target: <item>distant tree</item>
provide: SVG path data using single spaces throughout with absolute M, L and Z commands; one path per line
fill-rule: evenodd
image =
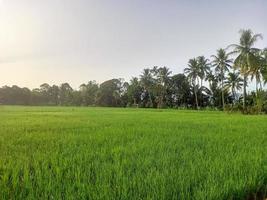
M 263 67 L 262 72 L 263 80 L 266 85 L 267 81 L 267 48 L 266 48 L 262 51 L 263 59 Z
M 213 73 L 211 69 L 206 75 L 205 80 L 206 82 L 207 80 L 209 84 L 209 88 L 211 93 L 210 98 L 210 102 L 213 107 L 214 105 L 214 89 L 217 89 L 218 81 L 218 80 L 214 74 Z
M 97 104 L 101 106 L 120 106 L 121 104 L 120 98 L 122 94 L 122 92 L 123 84 L 122 79 L 113 79 L 106 81 L 101 84 L 100 85 L 97 96 Z
M 68 106 L 72 104 L 73 96 L 73 90 L 71 86 L 67 83 L 64 83 L 60 85 L 59 90 L 59 101 L 60 105 Z
M 197 96 L 198 91 L 197 91 L 199 84 L 199 82 L 197 85 L 198 77 L 200 77 L 202 75 L 199 67 L 198 60 L 195 58 L 191 59 L 190 59 L 188 63 L 188 67 L 184 69 L 185 74 L 187 75 L 193 87 L 194 94 L 195 98 L 195 104 L 197 109 L 199 109 L 198 98 L 198 94 Z
M 72 102 L 67 105 L 81 106 L 83 105 L 82 102 L 82 96 L 80 91 L 74 90 L 73 90 L 71 99 L 70 102 Z
M 211 92 L 207 87 L 203 86 L 197 85 L 197 94 L 199 102 L 201 102 L 201 105 L 204 107 L 208 106 L 210 104 L 210 100 Z
M 188 106 L 191 102 L 190 103 L 191 93 L 191 87 L 189 82 L 187 78 L 184 74 L 177 74 L 171 77 L 171 85 L 173 104 L 175 107 L 179 107 L 183 106 L 188 107 Z
M 40 86 L 39 90 L 41 97 L 42 95 L 42 104 L 47 105 L 51 104 L 51 95 L 52 97 L 51 90 L 51 86 L 49 84 L 45 83 L 41 85 Z
M 97 93 L 99 88 L 98 89 L 98 84 L 94 81 L 90 81 L 86 84 L 82 84 L 80 87 L 81 99 L 81 104 L 86 106 L 90 105 L 94 105 L 96 102 Z
M 32 88 L 31 95 L 31 105 L 43 105 L 44 99 L 43 101 L 43 97 L 41 93 L 40 88 L 34 88 L 33 90 Z
M 240 76 L 240 73 L 236 72 L 230 72 L 228 75 L 227 79 L 225 83 L 226 88 L 227 88 L 231 89 L 231 93 L 232 93 L 233 100 L 237 100 L 237 95 L 236 91 L 240 90 L 242 88 L 243 84 L 243 80 Z
M 204 86 L 203 85 L 203 81 L 205 80 L 206 76 L 210 71 L 210 64 L 208 59 L 207 59 L 203 56 L 199 56 L 197 59 L 199 67 L 199 72 L 200 70 L 199 76 L 201 83 L 200 82 L 200 87 Z
M 140 81 L 142 88 L 143 86 L 143 91 L 141 97 L 141 98 L 143 102 L 146 106 L 151 107 L 153 106 L 152 97 L 152 92 L 154 81 L 151 71 L 149 68 L 145 68 L 147 69 L 144 69 L 140 77 Z
M 0 104 L 15 105 L 30 105 L 31 95 L 31 91 L 27 88 L 21 88 L 15 85 L 14 85 L 11 87 L 5 86 L 0 89 Z
M 50 88 L 51 101 L 53 105 L 59 105 L 60 91 L 59 87 L 56 85 L 54 85 L 51 87 Z
M 228 47 L 230 47 L 234 48 L 233 52 L 232 53 L 238 54 L 238 55 L 234 61 L 234 66 L 235 68 L 240 70 L 240 72 L 243 76 L 243 110 L 247 109 L 246 108 L 246 96 L 247 78 L 251 69 L 258 66 L 259 64 L 258 57 L 257 59 L 256 53 L 260 50 L 258 49 L 253 47 L 258 39 L 262 39 L 262 35 L 260 34 L 253 34 L 253 32 L 249 29 L 247 30 L 240 30 L 240 40 L 239 44 L 233 44 Z
M 264 50 L 258 51 L 255 54 L 257 58 L 258 64 L 253 66 L 250 70 L 251 80 L 255 79 L 256 83 L 256 97 L 257 97 L 259 92 L 258 85 L 260 85 L 260 88 L 261 92 L 263 88 L 262 85 L 262 81 L 265 85 L 267 78 L 267 49 L 262 49 Z
M 119 99 L 120 101 L 120 106 L 125 107 L 129 105 L 128 93 L 129 83 L 124 81 L 124 79 L 120 79 L 121 83 L 120 90 L 120 95 Z
M 137 77 L 133 77 L 130 81 L 129 85 L 128 86 L 127 91 L 128 101 L 131 106 L 132 104 L 136 106 L 141 103 L 142 86 Z
M 225 73 L 228 72 L 231 67 L 232 60 L 230 59 L 229 58 L 229 53 L 228 55 L 224 49 L 218 49 L 216 55 L 212 55 L 213 60 L 212 63 L 213 67 L 215 67 L 215 71 L 218 75 L 219 79 L 221 83 L 221 92 L 222 106 L 224 111 L 225 105 L 225 101 L 224 92 L 225 94 L 224 87 Z
M 262 82 L 264 71 L 264 57 L 262 57 L 262 52 L 258 51 L 260 52 L 255 53 L 255 55 L 257 59 L 258 64 L 255 65 L 251 67 L 249 71 L 249 75 L 251 75 L 251 81 L 255 79 L 256 84 L 255 85 L 256 89 L 256 93 L 255 94 L 257 98 L 258 96 L 259 90 L 258 88 L 260 84 L 260 88 L 262 91 Z
M 155 80 L 154 83 L 155 96 L 157 97 L 157 107 L 160 108 L 164 107 L 166 105 L 167 99 L 167 95 L 170 82 L 170 75 L 172 72 L 166 67 L 155 67 L 153 68 L 154 80 Z

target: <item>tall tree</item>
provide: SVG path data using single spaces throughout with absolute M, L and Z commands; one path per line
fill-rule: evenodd
M 258 64 L 253 66 L 253 67 L 250 68 L 249 75 L 251 75 L 251 81 L 255 79 L 256 95 L 257 98 L 259 90 L 258 88 L 258 85 L 260 85 L 260 89 L 262 89 L 262 74 L 264 70 L 264 65 L 263 56 L 262 58 L 259 51 L 258 54 L 256 54 Z
M 201 88 L 203 84 L 203 80 L 207 77 L 205 76 L 209 73 L 210 69 L 210 64 L 208 58 L 207 60 L 204 56 L 200 56 L 197 58 L 200 72 L 199 76 L 201 83 L 200 82 L 200 86 Z
M 240 73 L 236 72 L 230 72 L 228 75 L 227 79 L 225 83 L 225 86 L 230 89 L 231 89 L 233 99 L 235 100 L 237 99 L 237 95 L 236 91 L 240 90 L 242 88 L 243 84 L 243 80 L 240 76 Z
M 215 75 L 214 75 L 212 70 L 211 70 L 206 74 L 205 81 L 208 81 L 209 85 L 210 97 L 210 102 L 212 106 L 215 106 L 215 94 L 217 93 L 218 79 Z
M 188 67 L 184 69 L 184 73 L 187 74 L 188 77 L 193 87 L 194 94 L 195 98 L 195 104 L 197 109 L 199 109 L 198 98 L 197 92 L 198 93 L 197 89 L 199 84 L 197 84 L 198 77 L 201 76 L 201 72 L 199 68 L 198 62 L 196 58 L 192 58 L 194 59 L 190 59 L 188 63 Z
M 240 30 L 240 39 L 239 44 L 233 44 L 228 47 L 230 47 L 234 48 L 233 52 L 232 53 L 238 54 L 238 55 L 234 61 L 234 67 L 240 70 L 240 71 L 243 76 L 243 109 L 245 112 L 246 108 L 246 96 L 247 78 L 249 74 L 249 73 L 253 67 L 257 67 L 259 63 L 256 54 L 259 50 L 260 49 L 254 48 L 254 46 L 258 39 L 262 39 L 262 35 L 260 34 L 255 34 L 249 29 L 245 30 L 241 29 L 243 30 Z
M 256 87 L 256 97 L 258 97 L 259 89 L 258 90 L 258 85 L 260 85 L 260 90 L 262 90 L 262 82 L 265 83 L 264 79 L 266 78 L 267 74 L 267 49 L 262 49 L 264 50 L 258 51 L 254 54 L 256 55 L 258 64 L 252 67 L 251 68 L 250 70 L 251 80 L 255 79 L 256 83 L 255 85 Z
M 210 56 L 213 58 L 212 64 L 214 68 L 215 66 L 215 71 L 218 75 L 219 79 L 221 82 L 221 93 L 222 105 L 224 111 L 225 105 L 224 89 L 224 85 L 225 73 L 228 72 L 231 67 L 232 60 L 230 59 L 229 58 L 229 54 L 227 54 L 225 50 L 221 48 L 217 50 L 217 53 L 218 54 Z
M 152 96 L 152 90 L 153 82 L 154 82 L 152 74 L 150 69 L 149 68 L 145 68 L 147 69 L 144 69 L 140 77 L 140 81 L 143 88 L 144 89 L 142 97 L 143 95 L 144 97 L 146 93 L 148 96 L 149 103 L 149 107 L 151 107 L 153 104 L 151 94 Z M 144 99 L 143 97 L 142 99 Z
M 95 104 L 98 88 L 98 84 L 94 81 L 90 81 L 86 84 L 82 84 L 80 87 L 81 97 L 82 101 L 82 105 L 88 106 L 89 105 L 93 105 Z
M 133 77 L 130 81 L 127 91 L 128 99 L 128 103 L 132 104 L 130 105 L 134 104 L 134 106 L 136 106 L 140 103 L 141 99 L 142 89 L 141 85 L 137 77 Z
M 156 87 L 158 91 L 157 90 L 158 96 L 158 108 L 162 108 L 164 104 L 165 106 L 166 104 L 166 100 L 167 90 L 169 86 L 170 80 L 170 75 L 172 72 L 166 67 L 162 67 L 158 68 L 154 68 L 155 77 L 156 81 Z
M 177 74 L 171 77 L 171 85 L 173 102 L 173 106 L 177 107 L 179 106 L 183 106 L 188 107 L 186 106 L 190 103 L 189 100 L 191 96 L 191 87 L 189 82 L 187 78 L 184 74 Z
M 43 98 L 43 104 L 47 104 L 48 105 L 52 103 L 50 101 L 51 97 L 51 92 L 50 94 L 51 90 L 51 86 L 49 84 L 45 83 L 41 85 L 40 86 L 40 92 Z
M 56 85 L 54 85 L 50 88 L 51 92 L 51 101 L 53 104 L 54 105 L 59 105 L 59 96 L 60 98 L 59 94 L 60 90 L 58 86 Z
M 263 55 L 263 65 L 262 74 L 265 85 L 267 82 L 267 48 L 265 48 L 262 53 Z
M 118 107 L 116 106 L 121 106 L 121 100 L 120 98 L 122 94 L 122 90 L 123 84 L 122 79 L 112 79 L 107 81 L 106 81 L 101 84 L 100 85 L 97 96 L 97 104 L 101 106 L 113 106 Z
M 216 76 L 215 76 L 211 70 L 206 74 L 205 81 L 208 81 L 209 85 L 210 90 L 211 89 L 213 82 L 217 82 Z
M 67 83 L 64 83 L 60 85 L 59 90 L 59 99 L 60 105 L 68 106 L 72 104 L 72 96 L 73 90 L 71 86 Z

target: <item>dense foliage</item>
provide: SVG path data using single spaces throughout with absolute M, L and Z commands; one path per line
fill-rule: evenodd
M 263 86 L 267 81 L 267 49 L 258 49 L 254 47 L 256 41 L 263 37 L 259 34 L 255 34 L 250 30 L 240 30 L 240 40 L 239 44 L 233 44 L 225 49 L 219 49 L 215 55 L 212 55 L 210 60 L 202 56 L 190 59 L 183 73 L 173 75 L 169 68 L 165 67 L 156 67 L 144 69 L 140 77 L 133 77 L 128 83 L 121 79 L 112 79 L 99 84 L 94 81 L 90 81 L 86 84 L 82 84 L 78 90 L 74 90 L 68 83 L 64 83 L 59 86 L 55 85 L 51 86 L 46 83 L 35 89 L 31 90 L 14 86 L 10 87 L 6 86 L 0 88 L 0 104 L 17 105 L 61 105 L 68 106 L 72 105 L 79 106 L 105 106 L 122 107 L 131 106 L 135 107 L 172 108 L 181 107 L 198 109 L 207 107 L 212 108 L 232 110 L 241 110 L 245 112 L 257 112 L 267 111 L 267 91 L 263 91 Z M 248 94 L 247 89 L 249 79 L 256 81 L 256 87 L 255 91 Z M 238 92 L 243 89 L 242 95 Z

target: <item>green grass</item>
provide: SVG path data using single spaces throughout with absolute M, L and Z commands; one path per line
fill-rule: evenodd
M 12 107 L 0 106 L 0 199 L 199 199 L 245 199 L 250 194 L 266 191 L 267 183 L 267 116 L 245 116 L 238 114 L 229 115 L 221 112 L 131 109 L 111 108 L 72 108 L 50 107 Z

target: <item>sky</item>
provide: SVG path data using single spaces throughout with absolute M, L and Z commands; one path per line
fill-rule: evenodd
M 156 66 L 168 66 L 173 73 L 183 72 L 189 59 L 198 56 L 203 55 L 209 58 L 219 48 L 224 48 L 230 44 L 239 42 L 239 30 L 250 28 L 255 33 L 261 33 L 265 36 L 263 40 L 259 41 L 256 46 L 260 48 L 267 47 L 267 0 L 261 0 L 133 0 L 0 0 L 0 86 L 14 84 L 25 87 L 34 88 L 44 83 L 55 84 L 66 82 L 70 83 L 74 88 L 78 88 L 80 84 L 95 80 L 100 83 L 111 78 L 123 78 L 127 81 L 134 76 L 139 76 L 144 68 Z

